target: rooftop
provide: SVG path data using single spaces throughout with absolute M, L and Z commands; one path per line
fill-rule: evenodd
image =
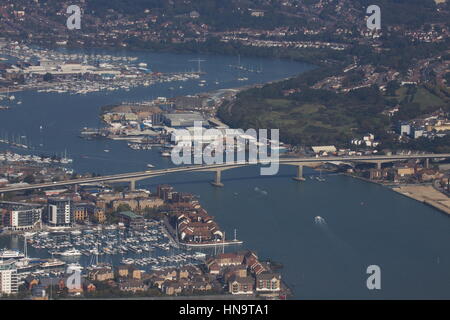
M 128 211 L 124 211 L 126 212 L 120 212 L 119 215 L 129 217 L 130 219 L 134 219 L 141 218 L 143 217 L 139 215 L 134 213 L 135 212 Z

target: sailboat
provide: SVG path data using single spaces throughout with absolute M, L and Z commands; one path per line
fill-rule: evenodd
M 73 161 L 73 160 L 67 157 L 67 149 L 65 149 L 64 157 L 62 157 L 60 161 L 62 164 L 66 164 L 74 162 Z
M 9 92 L 9 88 L 8 87 L 7 95 L 7 99 L 9 99 L 11 101 L 15 100 L 15 96 L 13 95 L 10 96 Z
M 249 79 L 246 77 L 242 77 L 241 74 L 241 70 L 243 70 L 243 67 L 241 65 L 240 55 L 239 54 L 238 61 L 238 76 L 237 80 L 240 81 L 246 81 Z
M 325 178 L 322 177 L 322 170 L 320 170 L 320 176 L 315 178 L 318 180 L 316 181 L 325 182 L 326 181 Z

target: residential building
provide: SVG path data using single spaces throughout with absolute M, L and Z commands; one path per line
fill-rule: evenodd
M 129 228 L 138 230 L 143 229 L 145 225 L 145 221 L 144 217 L 134 213 L 135 212 L 128 211 L 127 212 L 123 212 L 119 213 L 119 217 L 121 221 L 125 226 Z
M 88 274 L 89 279 L 96 281 L 105 281 L 109 280 L 114 279 L 114 274 L 112 268 L 108 268 L 104 267 L 106 268 L 99 268 L 89 272 L 89 276 Z
M 239 277 L 235 276 L 230 279 L 228 283 L 229 293 L 233 294 L 234 295 L 246 295 L 253 294 L 254 290 L 254 279 L 251 277 Z
M 413 127 L 411 131 L 411 136 L 413 139 L 417 139 L 423 136 L 423 135 L 425 131 L 424 127 Z
M 14 260 L 9 260 L 5 261 L 0 261 L 0 295 L 9 295 L 18 293 L 18 282 L 17 269 Z
M 89 209 L 89 207 L 93 205 L 86 203 L 74 203 L 73 208 L 73 217 L 75 222 L 83 222 L 87 220 L 88 220 L 89 214 L 88 215 Z
M 415 173 L 415 168 L 411 167 L 403 167 L 401 168 L 397 168 L 397 175 L 401 177 L 412 175 L 416 174 Z
M 128 277 L 129 275 L 129 271 L 130 267 L 127 265 L 121 265 L 116 268 L 117 273 L 119 277 Z
M 264 272 L 256 276 L 256 291 L 259 292 L 277 292 L 281 290 L 281 277 L 280 275 L 275 273 Z
M 48 300 L 49 298 L 47 294 L 46 289 L 44 286 L 38 285 L 36 285 L 32 287 L 31 292 L 31 299 L 34 300 Z
M 73 217 L 72 202 L 70 199 L 62 198 L 49 198 L 48 201 L 46 220 L 45 222 L 52 226 L 70 226 L 73 221 Z
M 165 281 L 162 285 L 161 290 L 167 295 L 173 295 L 177 294 L 182 293 L 182 292 L 184 288 L 183 283 L 180 281 L 174 281 L 168 280 L 170 281 Z
M 177 224 L 179 241 L 180 240 L 187 243 L 216 242 L 224 239 L 224 234 L 219 228 L 217 224 L 213 219 L 204 209 L 199 209 L 197 210 L 184 212 L 180 212 L 175 223 Z
M 119 283 L 119 289 L 122 291 L 129 292 L 133 292 L 133 293 L 145 291 L 148 289 L 148 286 L 144 284 L 145 283 L 141 280 L 137 279 L 131 279 Z
M 11 230 L 28 230 L 40 225 L 42 221 L 43 208 L 41 205 L 21 203 L 9 202 L 0 202 L 0 209 L 4 209 L 5 211 L 3 214 L 2 222 L 4 227 Z

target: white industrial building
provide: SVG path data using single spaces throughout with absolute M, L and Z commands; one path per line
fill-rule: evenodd
M 94 66 L 84 64 L 76 63 L 68 63 L 49 61 L 41 61 L 40 65 L 34 66 L 30 66 L 23 69 L 23 70 L 14 66 L 7 70 L 7 72 L 17 72 L 21 71 L 31 76 L 34 75 L 38 75 L 42 76 L 46 74 L 51 74 L 55 76 L 76 75 L 90 74 L 97 75 L 109 75 L 118 76 L 122 74 L 119 70 L 115 70 L 108 68 L 98 68 Z

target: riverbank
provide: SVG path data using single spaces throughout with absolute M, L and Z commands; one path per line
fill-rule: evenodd
M 371 180 L 366 178 L 344 173 L 343 175 L 350 177 L 356 178 L 363 181 L 370 183 L 377 184 L 381 186 L 387 187 L 393 191 L 414 200 L 421 202 L 449 215 L 450 215 L 450 198 L 443 193 L 437 190 L 431 185 L 402 185 L 388 184 L 377 181 Z
M 419 186 L 412 185 L 408 186 L 403 186 L 396 188 L 392 188 L 392 190 L 398 193 L 407 197 L 418 201 L 433 207 L 449 215 L 450 215 L 450 198 L 441 192 L 437 190 L 432 186 Z

